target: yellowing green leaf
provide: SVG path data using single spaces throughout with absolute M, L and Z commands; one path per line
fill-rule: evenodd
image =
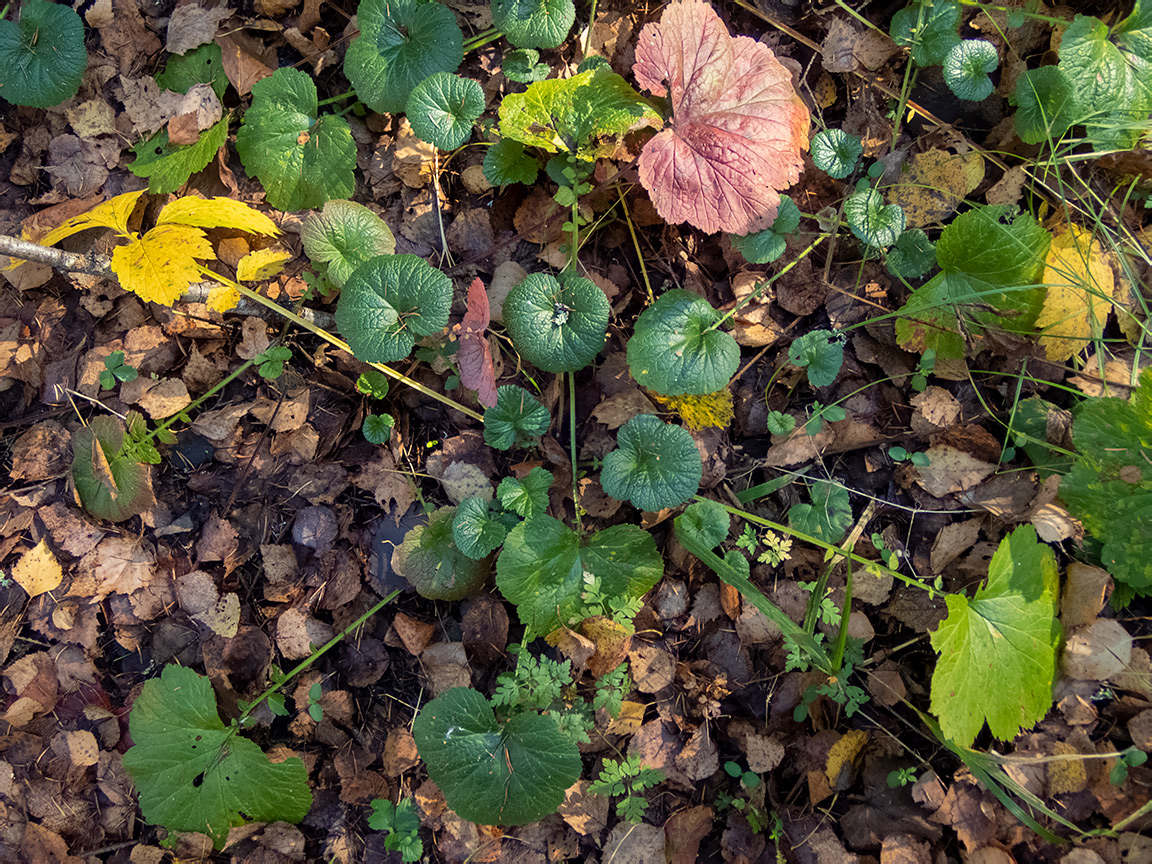
M 135 293 L 146 301 L 170 305 L 182 296 L 191 283 L 200 279 L 202 274 L 197 260 L 214 260 L 216 256 L 204 233 L 199 229 L 188 225 L 174 224 L 159 224 L 141 238 L 114 249 L 111 266 L 122 287 Z
M 145 189 L 120 195 L 98 205 L 87 212 L 66 220 L 54 229 L 36 241 L 42 245 L 50 246 L 83 230 L 100 227 L 112 228 L 122 234 L 129 234 L 128 219 Z
M 12 569 L 12 577 L 32 598 L 53 590 L 62 582 L 62 569 L 45 540 L 41 540 L 35 547 L 24 554 Z
M 207 304 L 210 310 L 221 313 L 229 311 L 239 303 L 241 296 L 238 290 L 234 286 L 219 284 L 210 289 Z
M 1036 323 L 1043 331 L 1039 341 L 1044 346 L 1048 359 L 1055 362 L 1065 362 L 1082 350 L 1086 341 L 1100 336 L 1107 320 L 1115 290 L 1113 274 L 1100 243 L 1092 237 L 1091 232 L 1072 224 L 1068 229 L 1054 237 L 1045 261 L 1042 281 L 1047 287 L 1047 295 Z
M 164 208 L 157 219 L 157 225 L 178 224 L 203 228 L 228 228 L 277 237 L 281 233 L 271 219 L 243 203 L 232 199 L 220 197 L 208 199 L 190 196 L 176 200 Z
M 260 281 L 269 279 L 278 274 L 292 257 L 291 253 L 282 250 L 270 248 L 253 251 L 245 256 L 238 262 L 237 271 L 237 279 L 241 281 Z
M 907 227 L 923 227 L 942 221 L 956 209 L 965 197 L 975 189 L 983 179 L 985 171 L 984 161 L 980 153 L 954 154 L 942 149 L 936 148 L 915 155 L 909 160 L 908 169 L 901 177 L 899 183 L 888 190 L 888 202 L 900 205 L 904 210 Z

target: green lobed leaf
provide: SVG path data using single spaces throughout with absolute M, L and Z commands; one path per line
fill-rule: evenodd
M 344 71 L 361 101 L 373 110 L 382 113 L 397 113 L 404 111 L 413 90 L 423 80 L 439 72 L 455 72 L 463 58 L 463 36 L 452 10 L 440 3 L 417 0 L 361 0 L 356 14 L 361 34 L 349 45 L 344 62 Z
M 539 62 L 540 53 L 532 48 L 512 50 L 504 55 L 500 69 L 506 77 L 518 83 L 528 84 L 543 80 L 547 77 L 551 70 L 547 64 Z
M 539 162 L 525 151 L 523 144 L 510 138 L 502 138 L 487 149 L 483 162 L 484 177 L 494 186 L 502 186 L 514 183 L 529 185 L 534 183 L 539 172 Z
M 484 437 L 487 444 L 497 449 L 506 450 L 514 446 L 532 447 L 547 430 L 551 423 L 551 417 L 546 408 L 525 389 L 515 385 L 505 385 L 497 388 L 497 404 L 484 412 Z
M 633 335 L 627 345 L 627 360 L 633 377 L 641 385 L 664 395 L 704 394 L 716 392 L 727 386 L 739 366 L 740 350 L 732 335 L 713 327 L 722 317 L 703 297 L 683 289 L 672 289 L 661 295 L 637 320 Z
M 652 415 L 643 414 L 633 417 L 620 428 L 617 435 L 618 447 L 604 456 L 601 483 L 605 493 L 619 500 L 626 500 L 642 511 L 656 512 L 664 508 L 678 506 L 696 493 L 702 476 L 702 460 L 693 438 L 687 430 L 664 422 Z
M 462 819 L 488 825 L 518 825 L 537 821 L 555 812 L 563 801 L 565 790 L 578 780 L 583 765 L 576 745 L 560 731 L 552 716 L 527 712 L 515 715 L 501 727 L 487 699 L 475 689 L 458 687 L 449 690 L 425 705 L 413 722 L 412 730 L 419 753 L 432 779 L 444 793 L 447 804 Z
M 480 560 L 486 557 L 504 541 L 507 530 L 492 511 L 489 501 L 478 497 L 464 499 L 458 506 L 452 526 L 453 537 L 457 548 L 464 554 L 475 560 Z
M 328 279 L 337 287 L 342 287 L 356 268 L 377 256 L 394 254 L 396 245 L 394 235 L 384 221 L 370 209 L 358 203 L 346 200 L 333 200 L 325 203 L 322 212 L 313 212 L 305 221 L 301 234 L 304 250 L 313 264 L 321 264 Z
M 364 362 L 391 362 L 407 357 L 418 338 L 437 334 L 447 326 L 453 293 L 452 282 L 446 275 L 414 254 L 376 256 L 358 267 L 345 283 L 337 305 L 335 316 L 337 326 L 356 358 Z
M 226 143 L 230 118 L 226 114 L 220 121 L 202 132 L 198 141 L 189 145 L 174 145 L 170 143 L 166 127 L 150 138 L 140 142 L 132 148 L 137 157 L 128 167 L 132 173 L 149 181 L 149 193 L 164 194 L 175 192 L 195 173 L 204 169 Z
M 793 200 L 788 195 L 781 195 L 776 218 L 770 227 L 754 234 L 746 235 L 729 235 L 732 246 L 750 263 L 759 264 L 770 263 L 778 259 L 786 249 L 785 237 L 798 229 L 801 217 L 800 211 Z
M 895 245 L 888 250 L 886 256 L 886 266 L 891 274 L 904 279 L 916 279 L 926 274 L 936 263 L 935 245 L 928 238 L 924 231 L 918 228 L 903 231 Z
M 815 330 L 802 335 L 793 341 L 789 349 L 789 361 L 796 366 L 807 369 L 807 378 L 812 387 L 826 387 L 834 383 L 840 371 L 844 359 L 843 343 L 839 335 L 827 330 Z
M 117 418 L 103 415 L 94 418 L 87 427 L 82 427 L 74 433 L 72 443 L 73 454 L 72 473 L 77 493 L 86 510 L 96 517 L 115 522 L 123 521 L 145 511 L 154 503 L 149 467 L 121 454 L 125 433 L 124 427 Z
M 1017 133 L 1021 140 L 1028 144 L 1055 143 L 1066 133 L 1074 121 L 1077 110 L 1074 87 L 1058 66 L 1044 66 L 1039 68 L 1027 70 L 1017 81 L 1014 97 L 1017 109 L 1014 115 Z
M 505 33 L 511 43 L 520 48 L 556 48 L 565 40 L 575 20 L 575 8 L 573 0 L 492 0 L 491 9 L 494 26 Z
M 272 764 L 259 746 L 224 725 L 217 712 L 216 698 L 209 680 L 182 666 L 166 665 L 159 679 L 147 680 L 131 711 L 129 723 L 133 744 L 122 760 L 134 781 L 145 821 L 172 831 L 207 833 L 218 848 L 222 847 L 230 828 L 250 821 L 299 823 L 313 804 L 304 763 L 297 756 Z
M 389 413 L 376 414 L 370 413 L 365 416 L 362 426 L 362 431 L 367 441 L 376 444 L 384 444 L 390 439 L 392 430 L 395 424 L 395 419 Z
M 678 536 L 685 533 L 706 548 L 711 549 L 718 545 L 727 538 L 730 528 L 730 516 L 720 503 L 710 500 L 702 500 L 694 503 L 687 508 L 681 516 L 676 519 L 675 526 Z
M 957 44 L 961 10 L 957 0 L 922 0 L 896 12 L 891 22 L 889 34 L 897 44 L 911 47 L 913 59 L 922 66 L 940 65 L 950 50 Z
M 440 507 L 430 515 L 427 523 L 411 529 L 392 555 L 392 565 L 395 571 L 406 578 L 421 596 L 435 600 L 459 600 L 477 592 L 490 573 L 490 562 L 473 560 L 463 553 L 455 544 L 453 527 L 456 513 L 456 507 Z
M 814 136 L 811 143 L 811 153 L 815 166 L 835 179 L 843 179 L 853 172 L 863 151 L 862 140 L 857 136 L 852 136 L 840 129 L 833 128 L 822 131 Z
M 198 47 L 182 55 L 169 55 L 163 71 L 155 76 L 155 81 L 161 88 L 184 94 L 193 86 L 200 83 L 207 83 L 211 85 L 218 98 L 222 98 L 229 82 L 223 66 L 221 47 L 212 41 Z
M 409 97 L 406 111 L 413 133 L 423 140 L 442 150 L 453 150 L 468 141 L 474 123 L 485 110 L 484 92 L 476 81 L 447 72 L 438 72 L 426 78 L 413 89 Z
M 1048 545 L 1038 542 L 1034 526 L 1025 524 L 1003 539 L 990 563 L 988 581 L 971 600 L 959 594 L 947 594 L 948 616 L 930 636 L 931 644 L 940 656 L 932 676 L 931 710 L 937 715 L 945 736 L 962 746 L 970 746 L 987 720 L 990 731 L 999 740 L 1012 740 L 1020 730 L 1041 721 L 1052 703 L 1059 629 L 1056 614 L 1060 584 L 1054 556 Z
M 788 516 L 789 525 L 801 532 L 833 544 L 840 543 L 852 522 L 851 502 L 847 490 L 830 482 L 819 482 L 810 489 L 811 504 L 796 504 L 789 509 Z
M 54 107 L 76 94 L 87 66 L 87 54 L 84 44 L 84 25 L 78 14 L 67 5 L 30 0 L 21 5 L 19 22 L 0 21 L 0 96 L 12 104 L 44 108 Z
M 589 365 L 603 347 L 611 309 L 604 292 L 590 280 L 582 277 L 566 277 L 563 283 L 548 274 L 537 273 L 530 275 L 512 288 L 503 304 L 504 322 L 517 350 L 525 360 L 540 369 L 552 372 L 573 372 Z
M 501 480 L 496 492 L 496 496 L 504 508 L 526 519 L 546 512 L 549 504 L 548 494 L 553 482 L 553 475 L 541 466 L 530 470 L 528 474 L 522 479 L 507 477 Z
M 981 101 L 991 95 L 994 89 L 993 83 L 988 74 L 998 67 L 998 55 L 995 46 L 984 40 L 966 39 L 961 41 L 948 52 L 943 63 L 943 72 L 946 83 L 957 97 L 970 101 Z
M 905 227 L 906 221 L 903 208 L 896 204 L 884 204 L 883 196 L 877 189 L 867 188 L 853 194 L 845 203 L 843 211 L 846 220 L 853 234 L 867 245 L 878 247 L 887 247 L 895 244 Z
M 278 209 L 291 211 L 318 208 L 331 199 L 349 198 L 355 191 L 356 150 L 347 121 L 334 115 L 318 116 L 317 93 L 312 77 L 297 69 L 282 67 L 252 86 L 252 105 L 244 115 L 243 124 L 237 134 L 236 146 L 245 170 L 259 178 L 264 187 L 268 204 Z
M 770 411 L 766 419 L 766 426 L 769 432 L 774 435 L 787 435 L 795 429 L 796 423 L 796 419 L 792 415 L 777 411 Z
M 567 622 L 582 602 L 581 595 L 585 589 L 584 572 L 600 578 L 604 595 L 629 599 L 642 597 L 663 575 L 662 559 L 650 534 L 634 525 L 616 525 L 582 539 L 559 520 L 546 515 L 537 515 L 512 529 L 505 540 L 504 548 L 497 561 L 497 584 L 505 598 L 516 605 L 519 617 L 533 635 L 546 634 Z

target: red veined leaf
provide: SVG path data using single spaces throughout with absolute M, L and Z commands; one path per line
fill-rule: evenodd
M 769 227 L 776 217 L 779 193 L 797 180 L 802 166 L 801 151 L 808 147 L 809 112 L 792 86 L 791 76 L 766 46 L 746 36 L 732 37 L 711 6 L 701 0 L 679 0 L 667 6 L 659 23 L 645 25 L 640 35 L 633 70 L 638 84 L 658 96 L 668 95 L 673 114 L 671 124 L 645 144 L 639 159 L 639 176 L 660 216 L 670 223 L 687 222 L 707 232 L 752 233 Z
M 497 393 L 493 361 L 486 333 L 490 320 L 489 300 L 482 281 L 477 277 L 469 286 L 467 298 L 467 308 L 460 328 L 460 344 L 457 355 L 461 383 L 466 387 L 476 390 L 479 403 L 487 408 L 496 405 Z

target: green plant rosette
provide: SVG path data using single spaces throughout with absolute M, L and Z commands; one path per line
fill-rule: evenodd
M 673 289 L 661 295 L 637 320 L 634 333 L 627 346 L 627 361 L 634 378 L 641 385 L 664 395 L 706 394 L 715 392 L 727 386 L 739 366 L 740 350 L 733 336 L 715 327 L 721 316 L 705 299 L 684 289 Z
M 22 5 L 18 22 L 0 21 L 0 95 L 11 104 L 43 108 L 56 106 L 76 94 L 87 66 L 87 54 L 84 44 L 84 26 L 78 14 L 70 6 L 33 0 Z
M 510 291 L 503 305 L 503 317 L 516 349 L 526 361 L 540 369 L 552 372 L 573 372 L 588 366 L 603 347 L 611 308 L 603 291 L 590 280 L 582 277 L 569 277 L 562 283 L 548 274 L 531 274 Z
M 682 504 L 696 493 L 702 477 L 702 459 L 691 434 L 683 428 L 666 423 L 651 415 L 641 414 L 631 419 L 620 428 L 617 439 L 618 447 L 604 456 L 601 485 L 605 492 L 614 498 L 630 501 L 638 510 L 653 512 Z
M 454 542 L 453 525 L 456 515 L 456 507 L 441 507 L 432 513 L 427 523 L 411 529 L 393 553 L 392 564 L 394 570 L 406 578 L 421 596 L 435 600 L 460 600 L 477 592 L 489 575 L 491 569 L 489 560 L 473 560 L 458 549 Z

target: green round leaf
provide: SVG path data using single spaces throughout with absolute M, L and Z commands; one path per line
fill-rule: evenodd
M 823 387 L 831 385 L 835 381 L 843 362 L 843 343 L 837 335 L 827 330 L 815 330 L 801 336 L 792 342 L 789 351 L 789 361 L 795 365 L 807 369 L 808 382 L 814 387 Z
M 525 152 L 524 144 L 509 138 L 502 138 L 487 149 L 483 163 L 484 176 L 493 186 L 502 186 L 514 183 L 529 185 L 535 182 L 540 168 L 536 158 Z
M 957 97 L 970 101 L 981 101 L 992 93 L 994 86 L 988 74 L 996 69 L 998 64 L 998 55 L 995 46 L 984 40 L 965 39 L 954 46 L 946 56 L 943 65 L 944 78 Z
M 507 476 L 500 482 L 496 494 L 501 504 L 506 510 L 526 519 L 540 513 L 546 512 L 549 502 L 548 494 L 554 479 L 552 474 L 542 467 L 535 467 L 522 479 Z
M 388 441 L 395 423 L 394 418 L 389 414 L 368 414 L 365 418 L 362 425 L 362 431 L 365 437 L 370 443 L 383 444 Z
M 766 426 L 769 432 L 774 435 L 786 435 L 794 430 L 796 423 L 796 419 L 792 415 L 777 411 L 771 411 L 767 416 Z
M 906 279 L 914 279 L 925 275 L 936 263 L 935 246 L 921 229 L 915 228 L 903 231 L 896 243 L 887 253 L 887 268 L 893 275 Z
M 453 12 L 441 3 L 418 0 L 362 0 L 356 13 L 361 33 L 349 46 L 344 63 L 345 74 L 356 90 L 358 98 L 372 110 L 383 113 L 398 113 L 403 111 L 414 88 L 425 79 L 438 72 L 455 72 L 463 58 L 463 37 Z
M 727 538 L 730 528 L 730 516 L 720 503 L 710 500 L 696 501 L 686 509 L 682 515 L 675 520 L 675 527 L 678 534 L 686 533 L 706 548 L 712 549 Z
M 218 98 L 222 98 L 229 82 L 222 63 L 222 48 L 212 41 L 182 55 L 170 55 L 163 71 L 155 76 L 155 81 L 161 88 L 184 94 L 195 84 L 210 83 Z
M 174 145 L 169 141 L 167 128 L 148 139 L 140 142 L 132 148 L 137 157 L 128 167 L 133 174 L 149 179 L 149 191 L 154 194 L 165 194 L 176 191 L 195 173 L 205 168 L 227 141 L 230 116 L 226 115 L 209 129 L 203 131 L 196 143 L 188 145 Z
M 268 204 L 278 209 L 291 211 L 318 208 L 331 199 L 351 197 L 355 189 L 356 148 L 347 121 L 334 115 L 318 116 L 316 87 L 311 76 L 297 69 L 282 67 L 252 86 L 252 104 L 245 114 L 235 143 L 244 168 L 259 178 L 265 189 Z
M 342 287 L 358 266 L 379 255 L 392 255 L 395 250 L 395 237 L 382 219 L 364 205 L 346 200 L 334 200 L 326 203 L 322 212 L 309 214 L 301 232 L 301 239 L 306 253 L 311 261 L 325 266 L 328 279 L 337 287 Z
M 396 572 L 405 577 L 422 597 L 437 600 L 458 600 L 477 592 L 490 573 L 490 562 L 473 560 L 460 551 L 454 542 L 453 525 L 456 513 L 456 507 L 441 507 L 432 513 L 427 523 L 411 529 L 392 555 L 392 565 Z
M 854 194 L 844 204 L 844 215 L 853 234 L 867 245 L 883 248 L 895 244 L 905 227 L 906 221 L 903 209 L 897 204 L 884 205 L 882 193 L 872 188 L 867 188 Z
M 702 476 L 702 463 L 699 451 L 690 433 L 683 428 L 666 423 L 651 415 L 643 414 L 634 417 L 620 428 L 617 437 L 618 447 L 604 457 L 601 484 L 607 494 L 620 500 L 628 500 L 639 510 L 652 512 L 679 505 L 696 493 Z
M 1075 119 L 1076 103 L 1074 88 L 1058 66 L 1045 66 L 1027 71 L 1018 79 L 1014 95 L 1017 106 L 1015 117 L 1017 134 L 1025 143 L 1038 144 L 1050 141 L 1055 143 L 1067 132 Z
M 553 48 L 559 46 L 568 35 L 575 20 L 575 8 L 573 0 L 492 0 L 491 8 L 494 26 L 504 32 L 510 42 L 519 48 Z
M 732 246 L 750 263 L 759 264 L 770 263 L 778 259 L 786 249 L 785 236 L 794 233 L 799 227 L 801 215 L 797 206 L 789 196 L 781 195 L 777 216 L 772 226 L 759 232 L 748 235 L 729 235 Z
M 442 150 L 452 150 L 465 143 L 470 136 L 473 125 L 484 111 L 485 103 L 483 91 L 476 81 L 447 72 L 438 72 L 425 79 L 414 88 L 408 100 L 406 113 L 414 133 L 423 140 Z
M 501 64 L 501 70 L 506 77 L 518 83 L 528 84 L 546 79 L 550 71 L 550 67 L 546 64 L 539 62 L 539 53 L 533 49 L 516 49 L 505 54 Z
M 453 292 L 451 279 L 416 255 L 379 255 L 359 266 L 346 281 L 339 299 L 335 315 L 337 326 L 357 359 L 366 362 L 392 362 L 408 356 L 417 338 L 435 334 L 447 327 Z
M 664 395 L 704 394 L 715 392 L 727 386 L 739 365 L 740 349 L 731 335 L 713 327 L 720 318 L 719 313 L 703 298 L 684 289 L 672 289 L 661 295 L 654 304 L 642 313 L 635 326 L 634 334 L 627 345 L 627 360 L 633 376 L 641 385 Z
M 19 22 L 0 21 L 0 96 L 13 104 L 44 108 L 52 107 L 76 95 L 87 64 L 83 24 L 78 14 L 70 6 L 32 0 L 22 5 Z
M 547 430 L 552 419 L 546 408 L 525 389 L 515 385 L 506 385 L 497 388 L 497 405 L 484 411 L 484 437 L 487 444 L 497 449 L 506 450 L 514 446 L 532 447 Z
M 506 530 L 503 524 L 496 519 L 487 500 L 477 497 L 471 497 L 462 501 L 458 507 L 452 526 L 453 538 L 457 547 L 462 553 L 475 560 L 484 559 L 504 541 Z
M 852 523 L 852 515 L 850 497 L 846 490 L 829 482 L 819 482 L 811 488 L 811 504 L 795 504 L 789 509 L 788 516 L 789 525 L 799 531 L 833 544 L 839 543 Z
M 505 540 L 504 548 L 497 561 L 497 583 L 505 598 L 516 605 L 519 617 L 531 633 L 537 635 L 549 633 L 568 621 L 581 603 L 585 571 L 601 578 L 603 595 L 632 599 L 644 595 L 663 575 L 662 559 L 650 534 L 634 525 L 615 525 L 582 540 L 562 522 L 547 515 L 537 515 L 512 529 Z
M 590 280 L 582 277 L 567 277 L 563 285 L 550 275 L 538 273 L 528 276 L 510 291 L 503 305 L 503 319 L 517 349 L 525 360 L 540 369 L 552 372 L 574 372 L 588 365 L 604 346 L 610 307 L 604 292 Z
M 815 166 L 835 179 L 843 179 L 853 172 L 863 151 L 863 147 L 860 137 L 852 136 L 840 129 L 827 129 L 814 136 L 811 142 L 811 153 Z
M 82 427 L 74 434 L 72 442 L 73 456 L 72 471 L 75 487 L 85 509 L 98 518 L 119 522 L 141 513 L 154 503 L 149 467 L 119 454 L 126 434 L 119 420 L 110 416 L 98 416 L 86 427 Z
M 922 0 L 896 12 L 890 24 L 890 35 L 899 45 L 911 47 L 913 59 L 922 66 L 938 65 L 943 62 L 948 52 L 960 40 L 957 33 L 961 14 L 960 4 L 955 0 Z
M 571 739 L 561 733 L 553 716 L 527 712 L 515 715 L 501 728 L 487 699 L 475 689 L 459 687 L 451 689 L 429 702 L 417 715 L 412 730 L 419 754 L 433 780 L 443 792 L 448 806 L 463 820 L 492 825 L 518 825 L 537 821 L 555 812 L 563 801 L 565 790 L 579 779 L 582 767 L 579 751 Z

